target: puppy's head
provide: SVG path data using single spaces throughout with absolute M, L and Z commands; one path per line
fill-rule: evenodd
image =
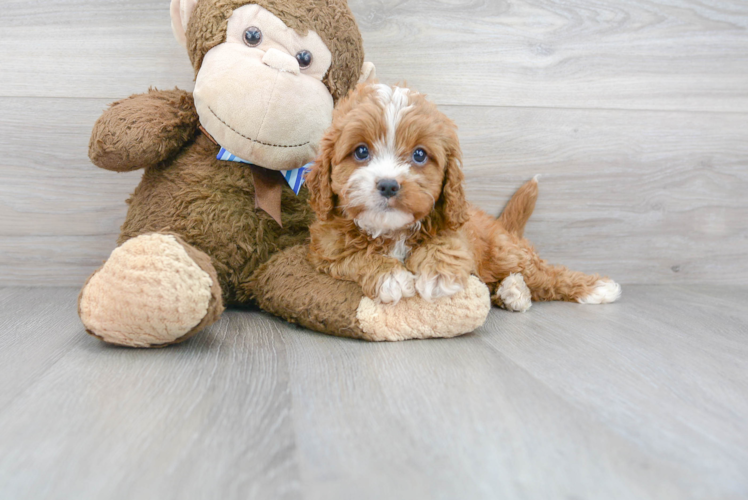
M 467 220 L 467 211 L 462 184 L 461 153 L 455 124 L 421 95 L 408 89 L 380 84 L 361 84 L 345 99 L 340 102 L 335 111 L 332 124 L 321 141 L 319 156 L 307 179 L 312 207 L 320 220 L 330 220 L 334 217 L 352 218 L 364 231 L 375 237 L 410 226 L 427 218 L 438 227 L 456 229 Z

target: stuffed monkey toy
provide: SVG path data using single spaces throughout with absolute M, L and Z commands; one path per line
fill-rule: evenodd
M 409 338 L 448 337 L 470 332 L 483 323 L 490 307 L 489 291 L 476 277 L 462 294 L 432 304 L 416 297 L 388 307 L 367 299 L 356 284 L 333 279 L 314 270 L 306 259 L 308 228 L 314 217 L 303 182 L 304 166 L 314 160 L 319 140 L 331 121 L 334 104 L 359 82 L 374 76 L 373 64 L 364 63 L 361 35 L 345 0 L 171 0 L 173 34 L 186 48 L 195 72 L 195 92 L 153 90 L 115 103 L 97 120 L 90 142 L 89 156 L 96 166 L 118 172 L 144 169 L 142 181 L 132 195 L 118 245 L 104 265 L 87 280 L 79 296 L 79 314 L 87 332 L 109 343 L 137 347 L 159 347 L 186 340 L 217 320 L 226 306 L 256 303 L 269 312 L 321 332 L 370 340 L 400 340 Z

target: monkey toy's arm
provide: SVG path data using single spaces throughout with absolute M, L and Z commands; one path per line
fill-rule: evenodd
M 199 124 L 192 94 L 181 90 L 162 91 L 151 89 L 148 93 L 136 95 L 114 103 L 103 114 L 95 124 L 89 144 L 89 157 L 94 164 L 103 169 L 124 172 L 153 166 L 170 158 L 187 142 L 193 138 Z

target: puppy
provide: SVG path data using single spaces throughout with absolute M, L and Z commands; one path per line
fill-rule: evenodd
M 311 205 L 318 217 L 311 227 L 310 260 L 318 269 L 336 278 L 358 282 L 366 295 L 386 303 L 396 303 L 402 298 L 418 295 L 428 300 L 454 295 L 463 289 L 471 274 L 477 274 L 491 289 L 494 303 L 509 310 L 526 311 L 534 300 L 563 300 L 597 304 L 615 301 L 620 295 L 620 286 L 613 281 L 547 264 L 523 236 L 524 226 L 533 209 L 537 193 L 537 180 L 530 181 L 515 194 L 499 220 L 468 204 L 465 199 L 460 147 L 455 124 L 422 95 L 405 88 L 369 83 L 360 85 L 336 107 L 332 124 L 321 141 L 319 156 L 307 178 Z

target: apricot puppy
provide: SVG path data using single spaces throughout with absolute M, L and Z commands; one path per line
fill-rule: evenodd
M 358 282 L 367 296 L 389 304 L 417 294 L 428 300 L 452 295 L 462 290 L 471 274 L 476 274 L 492 289 L 493 303 L 511 310 L 526 311 L 534 300 L 563 300 L 591 303 L 614 302 L 621 294 L 620 286 L 613 281 L 547 264 L 522 235 L 537 195 L 537 180 L 530 181 L 517 192 L 501 217 L 497 219 L 470 205 L 465 201 L 460 147 L 455 124 L 420 94 L 405 88 L 369 83 L 360 85 L 336 107 L 332 124 L 321 141 L 319 157 L 307 178 L 311 204 L 318 218 L 311 228 L 310 260 L 318 269 L 336 278 Z

